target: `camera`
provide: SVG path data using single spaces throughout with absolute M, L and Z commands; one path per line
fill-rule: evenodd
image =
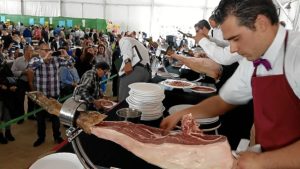
M 61 54 L 61 52 L 60 51 L 56 51 L 52 53 L 52 56 L 60 56 Z

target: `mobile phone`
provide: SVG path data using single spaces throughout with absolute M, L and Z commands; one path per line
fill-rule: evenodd
M 52 56 L 60 56 L 61 54 L 61 52 L 60 51 L 56 51 L 52 53 Z

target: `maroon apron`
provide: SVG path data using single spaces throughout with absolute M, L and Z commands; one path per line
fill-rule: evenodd
M 285 66 L 285 57 L 288 35 L 288 31 L 286 34 L 284 44 L 283 69 L 283 74 L 277 75 L 273 75 L 261 77 L 257 77 L 256 74 L 257 67 L 256 66 L 251 80 L 252 86 L 252 90 L 254 106 L 254 119 L 256 142 L 262 146 L 263 151 L 267 151 L 277 149 L 288 145 L 300 139 L 300 99 L 295 95 L 286 78 L 284 64 Z

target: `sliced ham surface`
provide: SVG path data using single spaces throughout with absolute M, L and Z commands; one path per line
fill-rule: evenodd
M 112 141 L 122 146 L 137 156 L 152 164 L 156 165 L 162 168 L 179 169 L 231 169 L 233 164 L 233 159 L 231 153 L 230 147 L 225 136 L 216 135 L 205 135 L 196 127 L 194 121 L 189 116 L 182 120 L 182 131 L 176 131 L 167 132 L 161 129 L 147 126 L 142 124 L 136 124 L 128 122 L 116 122 L 104 121 L 93 127 L 91 127 L 91 133 L 100 138 Z

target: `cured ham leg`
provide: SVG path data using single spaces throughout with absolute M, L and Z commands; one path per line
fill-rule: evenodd
M 98 137 L 112 141 L 122 146 L 137 156 L 152 164 L 156 165 L 162 168 L 179 169 L 231 169 L 233 165 L 233 160 L 230 147 L 225 136 L 205 135 L 196 127 L 190 115 L 183 118 L 182 127 L 183 131 L 166 133 L 162 129 L 150 127 L 142 124 L 135 124 L 128 122 L 112 122 L 104 121 L 91 128 L 91 133 Z

